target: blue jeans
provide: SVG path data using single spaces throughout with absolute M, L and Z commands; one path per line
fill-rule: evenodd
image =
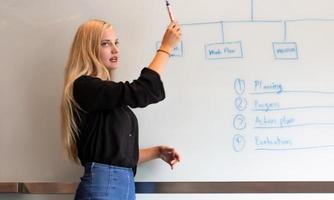
M 75 200 L 135 200 L 135 188 L 134 177 L 133 172 L 131 168 L 126 168 L 92 162 L 85 164 L 85 171 L 80 183 L 76 191 Z

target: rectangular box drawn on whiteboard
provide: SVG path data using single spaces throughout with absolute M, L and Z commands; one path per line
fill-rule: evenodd
M 215 43 L 206 45 L 205 48 L 206 59 L 218 59 L 237 58 L 243 58 L 243 54 L 241 42 L 239 41 L 235 42 L 223 43 Z
M 294 42 L 274 42 L 273 44 L 273 48 L 274 54 L 276 59 L 298 59 L 298 53 L 297 44 Z

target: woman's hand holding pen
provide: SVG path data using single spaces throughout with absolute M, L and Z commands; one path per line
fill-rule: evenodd
M 177 45 L 181 38 L 182 34 L 180 25 L 176 21 L 172 21 L 165 32 L 161 45 L 160 50 L 162 50 L 166 51 L 170 54 L 176 45 Z
M 167 29 L 164 34 L 162 42 L 160 47 L 157 51 L 157 53 L 148 67 L 149 68 L 155 71 L 159 74 L 162 75 L 163 72 L 165 68 L 166 64 L 170 57 L 174 48 L 178 43 L 180 40 L 182 35 L 180 26 L 176 21 L 172 21 L 169 25 Z

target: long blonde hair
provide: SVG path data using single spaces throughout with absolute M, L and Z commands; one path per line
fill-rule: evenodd
M 100 56 L 100 43 L 103 31 L 112 26 L 103 20 L 95 20 L 90 20 L 82 24 L 78 29 L 74 38 L 67 63 L 65 67 L 64 78 L 64 84 L 63 93 L 61 101 L 61 135 L 63 145 L 68 157 L 75 162 L 79 164 L 78 153 L 76 143 L 76 139 L 78 136 L 78 125 L 75 116 L 79 110 L 82 110 L 73 97 L 73 83 L 79 76 L 86 75 L 97 77 L 103 80 L 111 80 L 111 75 L 107 68 L 102 64 Z

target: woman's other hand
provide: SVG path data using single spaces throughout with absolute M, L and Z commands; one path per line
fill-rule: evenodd
M 173 148 L 166 146 L 160 146 L 160 158 L 170 165 L 172 170 L 173 168 L 174 170 L 174 166 L 179 162 L 180 162 L 180 156 L 178 152 Z

